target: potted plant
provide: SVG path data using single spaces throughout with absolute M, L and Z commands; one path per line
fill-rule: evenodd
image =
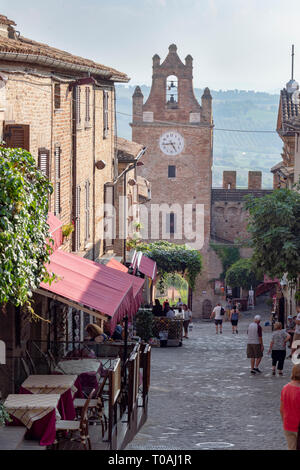
M 64 241 L 71 235 L 74 230 L 74 225 L 73 223 L 69 223 L 62 226 L 62 233 Z
M 6 422 L 8 422 L 12 421 L 10 417 L 8 412 L 6 410 L 3 404 L 3 403 L 0 402 L 0 427 L 3 426 L 5 426 Z

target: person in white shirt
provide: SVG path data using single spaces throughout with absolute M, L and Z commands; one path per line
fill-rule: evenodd
M 222 334 L 222 329 L 223 315 L 221 314 L 222 308 L 221 304 L 219 303 L 218 303 L 215 308 L 214 308 L 210 317 L 212 320 L 214 317 L 215 321 L 216 329 L 216 334 L 218 334 L 218 329 L 220 326 L 220 334 Z
M 167 318 L 175 318 L 175 312 L 169 307 L 171 306 L 167 306 L 166 315 Z
M 297 309 L 297 315 L 295 321 L 296 327 L 295 325 L 295 330 L 293 338 L 293 343 L 300 340 L 300 307 L 298 304 Z M 291 354 L 293 354 L 299 346 L 294 346 L 294 344 L 292 344 L 292 347 Z
M 183 321 L 184 334 L 184 338 L 188 338 L 188 328 L 190 323 L 192 319 L 192 311 L 188 308 L 186 304 L 183 304 L 183 310 L 184 318 L 183 316 L 184 322 Z

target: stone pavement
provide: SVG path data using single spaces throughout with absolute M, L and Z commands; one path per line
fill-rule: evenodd
M 264 355 L 260 367 L 264 373 L 254 376 L 250 375 L 250 362 L 246 357 L 246 333 L 247 327 L 253 317 L 253 312 L 245 312 L 239 324 L 239 335 L 233 335 L 230 322 L 225 322 L 222 335 L 216 335 L 214 323 L 201 321 L 195 322 L 190 338 L 185 340 L 182 347 L 153 348 L 148 421 L 126 449 L 172 450 L 222 449 L 243 450 L 243 449 L 256 450 L 287 449 L 281 423 L 281 419 L 279 410 L 281 389 L 289 380 L 292 364 L 290 359 L 286 359 L 283 377 L 271 376 L 271 359 L 267 354 L 270 342 L 271 327 L 263 327 Z M 266 313 L 263 317 L 262 326 L 269 317 Z M 264 305 L 263 310 L 269 310 Z

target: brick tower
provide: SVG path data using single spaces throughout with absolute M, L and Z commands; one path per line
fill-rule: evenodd
M 199 205 L 203 205 L 202 227 L 197 229 L 198 239 L 202 230 L 204 242 L 200 246 L 204 262 L 204 270 L 198 280 L 193 296 L 193 312 L 198 316 L 202 315 L 202 301 L 213 298 L 208 282 L 211 277 L 209 270 L 209 248 L 211 213 L 212 159 L 213 126 L 212 115 L 212 98 L 208 87 L 204 90 L 200 105 L 196 99 L 193 88 L 193 59 L 189 54 L 183 63 L 177 53 L 177 45 L 171 44 L 165 60 L 161 63 L 159 55 L 154 55 L 152 85 L 149 97 L 145 104 L 140 87 L 136 87 L 133 98 L 132 140 L 146 146 L 147 150 L 143 160 L 144 166 L 138 167 L 139 175 L 147 178 L 151 185 L 151 200 L 148 207 L 165 204 L 159 215 L 148 218 L 148 241 L 163 239 L 176 243 L 188 243 L 193 247 L 199 247 L 192 243 L 191 232 L 196 231 L 196 213 L 200 218 Z M 184 207 L 189 207 L 185 213 Z

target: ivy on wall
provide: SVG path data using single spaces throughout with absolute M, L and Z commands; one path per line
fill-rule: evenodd
M 210 245 L 212 248 L 216 253 L 220 259 L 222 263 L 223 270 L 221 274 L 220 275 L 220 279 L 223 280 L 225 279 L 227 270 L 237 261 L 240 259 L 240 252 L 238 247 L 230 245 L 220 245 L 211 243 Z
M 0 304 L 4 305 L 9 302 L 16 306 L 27 306 L 33 315 L 35 315 L 30 306 L 30 300 L 33 290 L 38 287 L 41 281 L 50 282 L 55 279 L 54 275 L 49 276 L 45 266 L 49 259 L 51 249 L 47 241 L 49 234 L 49 227 L 47 223 L 48 209 L 48 198 L 54 189 L 48 179 L 37 167 L 33 156 L 25 150 L 0 147 Z
M 158 273 L 160 277 L 164 277 L 166 273 L 170 273 L 177 272 L 183 275 L 187 281 L 191 289 L 194 290 L 197 276 L 201 273 L 203 264 L 201 255 L 197 250 L 192 249 L 185 245 L 179 245 L 164 241 L 160 241 L 152 243 L 138 243 L 137 250 L 142 252 L 147 256 L 155 261 L 157 265 Z

